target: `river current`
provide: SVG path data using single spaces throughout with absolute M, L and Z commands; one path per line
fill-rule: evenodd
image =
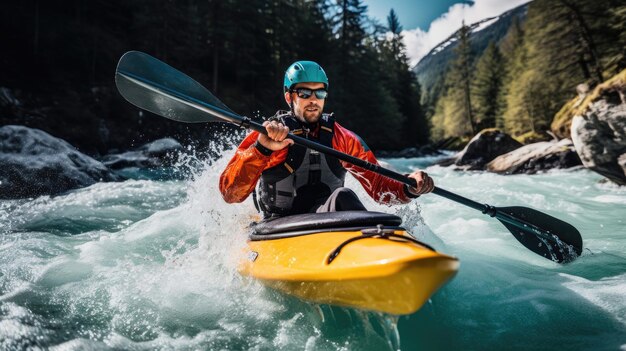
M 398 214 L 412 234 L 441 251 L 460 258 L 460 273 L 415 314 L 399 317 L 308 303 L 271 290 L 236 273 L 237 262 L 246 239 L 246 225 L 257 216 L 250 198 L 241 204 L 225 204 L 217 188 L 219 175 L 233 151 L 186 180 L 168 181 L 137 179 L 116 183 L 100 183 L 59 196 L 17 200 L 0 200 L 0 350 L 44 349 L 59 350 L 171 350 L 527 350 L 626 350 L 626 189 L 602 182 L 601 177 L 585 169 L 551 171 L 543 174 L 504 176 L 480 172 L 458 172 L 430 165 L 432 158 L 396 159 L 384 160 L 398 171 L 407 172 L 418 167 L 425 168 L 440 187 L 481 202 L 499 206 L 529 206 L 562 219 L 576 226 L 584 238 L 584 254 L 572 263 L 561 265 L 545 259 L 524 248 L 498 221 L 436 195 L 427 195 L 408 205 L 389 207 L 374 204 L 352 177 L 346 182 L 363 198 L 368 209 Z

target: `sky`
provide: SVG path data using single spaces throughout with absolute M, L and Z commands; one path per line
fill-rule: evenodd
M 433 48 L 452 34 L 461 26 L 463 19 L 468 24 L 473 23 L 485 18 L 496 16 L 506 11 L 530 1 L 528 0 L 476 0 L 470 1 L 448 0 L 364 0 L 364 4 L 368 6 L 368 16 L 378 19 L 383 25 L 387 23 L 386 19 L 391 7 L 395 10 L 404 29 L 402 33 L 407 50 L 407 55 L 411 61 L 411 65 L 415 64 Z

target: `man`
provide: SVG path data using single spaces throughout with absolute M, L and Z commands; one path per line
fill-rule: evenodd
M 346 170 L 352 174 L 375 201 L 385 204 L 406 203 L 422 194 L 432 191 L 434 187 L 433 180 L 424 172 L 416 171 L 408 176 L 417 180 L 417 188 L 411 188 L 399 182 L 301 146 L 286 138 L 289 132 L 312 140 L 372 163 L 377 163 L 376 159 L 365 143 L 355 134 L 336 123 L 332 114 L 322 114 L 329 84 L 327 76 L 321 66 L 311 61 L 297 61 L 287 69 L 284 79 L 284 97 L 290 108 L 289 112 L 280 111 L 268 121 L 263 123 L 269 135 L 264 135 L 255 131 L 249 134 L 240 145 L 220 177 L 220 190 L 225 201 L 229 203 L 242 202 L 253 192 L 255 204 L 266 218 L 302 213 L 353 210 L 366 210 L 353 191 L 343 186 Z M 254 191 L 258 181 L 258 189 Z

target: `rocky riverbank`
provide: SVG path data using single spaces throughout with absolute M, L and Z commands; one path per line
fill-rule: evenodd
M 552 126 L 552 132 L 555 137 L 553 141 L 544 141 L 523 145 L 502 131 L 495 129 L 486 129 L 474 136 L 462 151 L 453 156 L 437 163 L 442 166 L 450 166 L 460 170 L 474 170 L 487 171 L 505 174 L 515 174 L 522 173 L 531 174 L 551 169 L 576 167 L 581 165 L 602 175 L 616 184 L 626 185 L 626 70 L 600 85 L 592 91 L 579 87 L 579 96 L 567 103 L 556 116 Z
M 21 198 L 60 194 L 70 190 L 88 186 L 98 182 L 120 181 L 126 178 L 120 170 L 130 168 L 149 169 L 170 166 L 175 162 L 184 150 L 179 142 L 171 138 L 161 139 L 123 153 L 107 155 L 99 161 L 81 152 L 67 142 L 41 130 L 21 126 L 9 125 L 0 127 L 0 198 Z

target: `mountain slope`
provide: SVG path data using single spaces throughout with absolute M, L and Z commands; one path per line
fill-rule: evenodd
M 427 55 L 423 57 L 413 69 L 422 87 L 423 92 L 422 96 L 426 105 L 432 105 L 438 96 L 443 82 L 443 77 L 449 62 L 454 58 L 454 48 L 457 46 L 456 41 L 457 31 L 455 33 L 431 50 Z M 506 34 L 514 20 L 517 17 L 521 23 L 525 20 L 528 8 L 528 3 L 527 3 L 495 17 L 487 18 L 478 22 L 469 25 L 473 32 L 470 38 L 470 42 L 473 58 L 479 57 L 491 41 L 498 43 Z

